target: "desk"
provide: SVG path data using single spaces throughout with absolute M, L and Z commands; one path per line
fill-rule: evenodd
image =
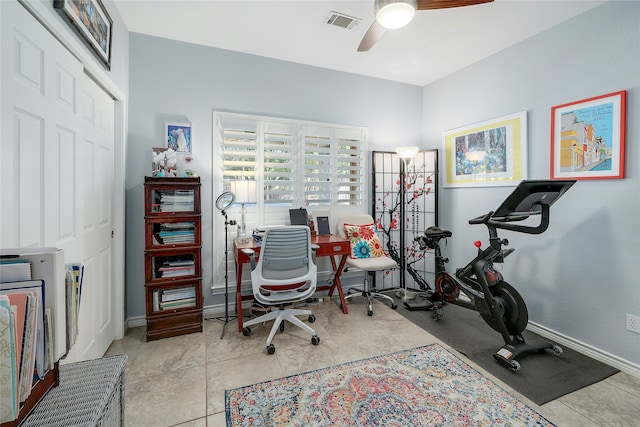
M 340 277 L 345 265 L 346 260 L 350 252 L 350 243 L 348 239 L 330 235 L 323 235 L 321 236 L 312 236 L 311 243 L 320 246 L 316 251 L 316 257 L 330 257 L 331 265 L 334 272 L 334 280 L 332 286 L 317 286 L 317 291 L 329 290 L 329 298 L 336 289 L 339 295 L 342 309 L 344 314 L 348 313 L 347 307 L 341 283 Z M 236 312 L 238 320 L 238 331 L 241 332 L 243 328 L 242 311 L 242 303 L 243 299 L 241 291 L 243 265 L 251 262 L 249 256 L 242 252 L 242 249 L 251 249 L 259 254 L 260 248 L 252 238 L 247 242 L 241 242 L 234 238 L 234 253 L 236 268 Z M 253 299 L 253 294 L 252 294 L 244 299 Z M 340 260 L 336 261 L 336 256 L 341 256 Z

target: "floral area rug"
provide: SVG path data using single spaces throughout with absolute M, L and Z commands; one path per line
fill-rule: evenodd
M 425 346 L 335 366 L 225 391 L 227 427 L 256 426 L 378 426 L 382 427 L 451 426 L 550 426 L 554 425 L 537 412 L 509 394 L 463 361 L 437 344 Z

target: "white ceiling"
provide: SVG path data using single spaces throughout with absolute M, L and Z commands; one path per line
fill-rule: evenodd
M 480 60 L 603 3 L 595 0 L 496 0 L 492 3 L 458 8 L 418 11 L 412 22 L 402 29 L 387 31 L 369 52 L 356 52 L 362 38 L 374 20 L 374 0 L 113 0 L 128 29 L 133 32 L 236 51 L 325 68 L 423 86 Z M 326 19 L 333 10 L 363 20 L 351 30 L 325 24 Z

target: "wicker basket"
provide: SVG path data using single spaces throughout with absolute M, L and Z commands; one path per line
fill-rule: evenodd
M 80 362 L 61 366 L 59 386 L 51 389 L 43 398 L 20 426 L 124 426 L 124 372 L 127 359 L 127 355 L 117 355 L 104 358 Z

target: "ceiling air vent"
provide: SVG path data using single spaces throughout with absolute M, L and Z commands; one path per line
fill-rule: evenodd
M 338 12 L 332 11 L 328 17 L 325 22 L 330 25 L 336 26 L 347 29 L 351 29 L 361 21 L 361 19 L 349 16 Z

